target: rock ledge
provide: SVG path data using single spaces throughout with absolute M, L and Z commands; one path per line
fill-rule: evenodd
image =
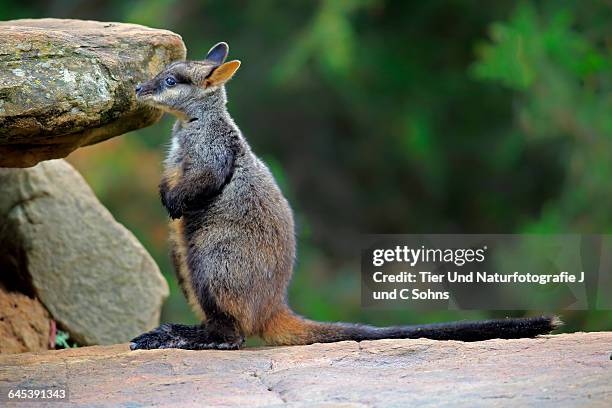
M 180 36 L 167 30 L 152 29 L 141 25 L 91 21 L 52 19 L 27 19 L 0 22 L 0 73 L 0 167 L 31 167 L 42 160 L 64 157 L 77 148 L 95 143 L 151 124 L 161 117 L 161 111 L 137 104 L 133 91 L 135 84 L 156 75 L 168 62 L 185 58 L 185 47 Z
M 186 407 L 217 406 L 328 406 L 359 407 L 386 406 L 552 406 L 607 406 L 612 399 L 612 331 L 544 336 L 535 339 L 495 340 L 474 343 L 442 342 L 427 340 L 383 340 L 358 343 L 346 342 L 305 346 L 218 351 L 159 350 L 130 352 L 127 345 L 86 347 L 78 349 L 6 356 L 0 357 L 0 386 L 68 384 L 72 406 L 175 406 Z

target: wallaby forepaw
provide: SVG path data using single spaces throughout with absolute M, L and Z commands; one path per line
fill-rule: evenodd
M 181 201 L 175 196 L 164 190 L 160 190 L 160 196 L 162 205 L 165 207 L 169 215 L 173 219 L 177 219 L 182 217 L 183 210 L 182 208 Z
M 174 202 L 172 202 L 164 205 L 169 215 L 172 219 L 177 219 L 181 218 L 183 214 L 183 210 L 181 206 Z

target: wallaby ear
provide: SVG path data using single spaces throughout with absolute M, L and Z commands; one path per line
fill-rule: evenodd
M 213 61 L 219 65 L 223 64 L 223 63 L 227 57 L 229 51 L 229 47 L 227 43 L 223 42 L 219 42 L 210 49 L 205 59 Z
M 205 87 L 219 85 L 224 83 L 230 80 L 242 63 L 238 60 L 233 60 L 228 62 L 227 62 L 214 69 L 210 76 L 205 80 Z

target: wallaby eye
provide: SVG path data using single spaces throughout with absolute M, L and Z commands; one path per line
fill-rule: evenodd
M 170 77 L 166 77 L 165 80 L 166 85 L 170 87 L 175 86 L 177 82 L 176 81 L 172 76 L 168 76 Z

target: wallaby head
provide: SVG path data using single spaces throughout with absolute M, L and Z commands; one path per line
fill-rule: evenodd
M 180 117 L 190 116 L 191 112 L 194 108 L 194 103 L 204 100 L 215 90 L 221 88 L 235 73 L 240 65 L 240 61 L 236 60 L 225 62 L 229 49 L 228 45 L 224 42 L 220 42 L 210 49 L 205 59 L 201 61 L 177 61 L 167 66 L 151 80 L 138 85 L 135 89 L 137 100 L 159 108 Z

